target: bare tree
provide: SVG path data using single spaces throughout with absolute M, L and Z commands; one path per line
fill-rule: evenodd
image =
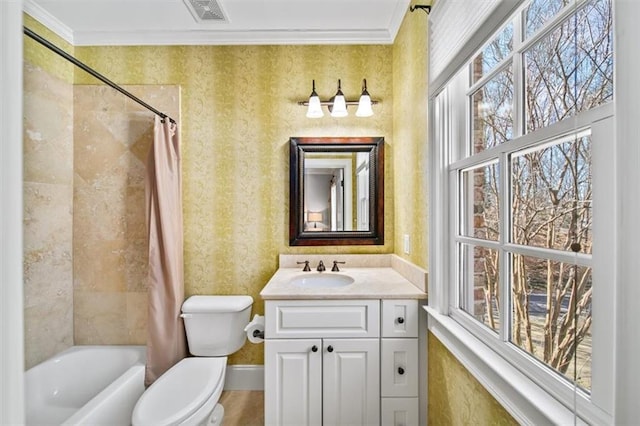
M 492 173 L 490 168 L 478 169 L 473 189 L 482 193 L 474 196 L 474 237 L 491 239 L 499 233 L 499 194 L 510 194 L 511 243 L 561 251 L 577 250 L 583 253 L 592 253 L 592 223 L 591 144 L 588 134 L 573 137 L 523 154 L 516 153 L 511 156 L 509 175 L 511 188 L 500 191 L 497 173 Z M 525 131 L 531 132 L 610 101 L 613 93 L 613 61 L 611 4 L 609 0 L 592 0 L 522 54 L 525 71 Z M 590 269 L 543 258 L 510 254 L 511 278 L 511 293 L 512 309 L 511 336 L 514 343 L 563 374 L 567 374 L 578 350 L 590 333 L 592 286 Z M 500 107 L 513 101 L 513 77 L 506 68 L 473 95 L 474 117 L 474 153 L 510 140 L 513 130 L 513 120 L 509 110 Z M 500 305 L 498 256 L 495 250 L 481 248 L 475 252 L 481 261 L 475 269 L 484 275 L 475 279 L 475 285 L 484 288 L 484 304 L 483 321 L 495 330 L 498 323 L 493 312 Z M 532 33 L 566 4 L 566 0 L 534 0 L 525 12 L 525 33 Z M 505 56 L 503 48 L 511 48 L 498 38 L 474 60 L 474 76 L 482 73 L 484 64 L 498 63 Z M 542 313 L 534 311 L 533 295 L 543 296 Z M 590 388 L 590 377 L 580 384 Z M 590 346 L 581 357 L 590 357 Z

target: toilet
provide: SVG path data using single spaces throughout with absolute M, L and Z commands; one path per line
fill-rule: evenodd
M 221 426 L 224 410 L 218 401 L 224 385 L 227 357 L 241 348 L 246 340 L 245 326 L 249 323 L 253 300 L 251 296 L 190 296 L 182 305 L 182 317 L 184 321 L 189 351 L 193 356 L 181 360 L 161 376 L 142 394 L 133 411 L 132 426 L 195 425 Z

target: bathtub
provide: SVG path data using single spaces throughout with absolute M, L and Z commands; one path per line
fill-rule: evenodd
M 101 425 L 130 425 L 134 406 L 144 390 L 145 346 L 73 346 L 25 372 L 25 408 L 27 425 L 75 425 L 80 424 Z

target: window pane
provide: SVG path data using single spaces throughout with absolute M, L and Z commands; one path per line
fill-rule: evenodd
M 509 23 L 504 29 L 491 43 L 484 48 L 482 52 L 477 55 L 472 62 L 472 78 L 473 84 L 479 80 L 507 57 L 511 53 L 513 46 L 513 24 Z
M 518 244 L 567 251 L 574 242 L 580 243 L 582 253 L 592 253 L 592 186 L 590 140 L 590 136 L 581 136 L 571 140 L 539 147 L 525 152 L 513 154 L 511 161 L 511 182 L 512 242 Z
M 581 111 L 588 110 L 611 100 L 613 95 L 613 50 L 611 10 L 610 1 L 598 0 L 590 2 L 548 35 L 535 44 L 524 53 L 526 90 L 526 115 L 527 131 L 532 131 L 560 121 Z
M 511 342 L 573 382 L 575 373 L 577 384 L 588 391 L 591 387 L 591 340 L 590 329 L 592 321 L 591 299 L 592 295 L 592 278 L 591 269 L 539 258 L 517 255 L 513 255 L 511 285 L 512 297 Z
M 495 76 L 477 91 L 472 96 L 473 126 L 473 152 L 477 153 L 511 139 L 513 135 L 513 115 L 512 111 L 513 101 L 513 76 L 511 67 L 509 66 Z
M 462 219 L 461 233 L 466 236 L 497 241 L 499 237 L 499 198 L 498 194 L 499 168 L 498 164 L 494 163 L 467 170 L 461 172 L 462 176 L 462 200 L 461 204 L 463 212 Z
M 525 25 L 525 38 L 527 38 L 546 23 L 551 18 L 555 16 L 561 9 L 574 0 L 532 0 L 530 4 L 526 9 L 524 13 Z
M 460 244 L 460 259 L 462 266 L 459 270 L 463 271 L 460 306 L 465 311 L 492 330 L 497 332 L 499 327 L 500 297 L 498 278 L 499 274 L 498 251 L 484 247 L 465 244 Z

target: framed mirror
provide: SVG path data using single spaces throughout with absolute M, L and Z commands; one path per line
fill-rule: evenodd
M 290 141 L 290 235 L 289 242 L 291 246 L 353 245 L 384 245 L 384 137 L 291 137 Z

